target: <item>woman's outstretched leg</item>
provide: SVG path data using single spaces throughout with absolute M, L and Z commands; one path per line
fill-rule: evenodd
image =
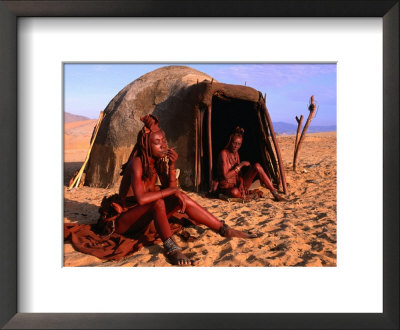
M 205 225 L 210 228 L 216 231 L 220 234 L 225 237 L 253 238 L 257 237 L 251 234 L 239 231 L 232 228 L 220 221 L 213 215 L 185 194 L 181 193 L 186 203 L 186 212 L 190 218 L 199 223 Z
M 266 188 L 270 190 L 276 201 L 281 201 L 286 200 L 281 196 L 279 195 L 277 190 L 273 186 L 272 182 L 259 163 L 257 163 L 252 166 L 243 178 L 243 182 L 245 189 L 249 189 L 249 188 L 257 175 L 261 181 L 266 187 Z

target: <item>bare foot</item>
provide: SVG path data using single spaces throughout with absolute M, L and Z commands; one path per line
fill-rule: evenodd
M 181 266 L 190 266 L 194 265 L 194 262 L 191 260 L 180 251 L 182 250 L 176 250 L 168 253 L 166 253 L 167 257 L 171 263 L 172 265 Z
M 273 197 L 274 195 L 274 200 L 279 202 L 280 201 L 287 201 L 287 199 L 278 194 L 277 190 L 273 190 L 272 193 Z
M 225 224 L 222 224 L 224 225 L 220 228 L 219 233 L 221 236 L 229 238 L 235 237 L 242 238 L 254 238 L 258 237 L 257 235 L 252 233 L 248 233 L 236 230 L 230 227 Z

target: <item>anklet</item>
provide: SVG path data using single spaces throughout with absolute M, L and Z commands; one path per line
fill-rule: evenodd
M 176 244 L 170 236 L 169 238 L 164 241 L 163 243 L 164 247 L 169 253 L 179 250 L 181 250 L 182 249 L 178 246 Z
M 221 236 L 225 237 L 227 230 L 228 227 L 222 219 L 221 223 L 222 221 L 222 227 L 220 227 L 220 230 L 219 228 L 218 232 Z

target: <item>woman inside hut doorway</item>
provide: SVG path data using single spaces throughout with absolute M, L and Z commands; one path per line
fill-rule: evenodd
M 247 161 L 241 161 L 238 152 L 243 143 L 244 128 L 237 127 L 230 136 L 227 144 L 224 149 L 220 152 L 218 159 L 218 165 L 217 169 L 218 173 L 218 179 L 212 188 L 212 191 L 222 193 L 229 196 L 237 198 L 245 198 L 252 183 L 257 176 L 266 188 L 270 190 L 276 201 L 284 201 L 286 199 L 279 195 L 277 190 L 274 187 L 270 179 L 258 162 L 252 165 Z M 250 167 L 244 176 L 240 173 L 243 167 Z
M 157 231 L 162 240 L 167 256 L 172 264 L 182 266 L 192 265 L 192 261 L 182 253 L 180 248 L 173 239 L 168 218 L 176 209 L 186 213 L 189 217 L 197 223 L 205 225 L 225 237 L 254 238 L 254 235 L 236 230 L 226 225 L 178 189 L 175 172 L 175 165 L 178 155 L 174 150 L 168 148 L 164 132 L 159 128 L 157 116 L 147 115 L 141 118 L 144 123 L 143 129 L 139 132 L 136 144 L 127 162 L 123 167 L 122 179 L 119 191 L 119 195 L 122 205 L 114 205 L 120 215 L 115 219 L 115 232 L 121 234 L 131 232 L 140 231 L 153 220 Z M 169 158 L 168 165 L 169 169 L 167 174 L 165 161 L 165 157 Z M 156 186 L 157 175 L 159 176 L 162 186 Z M 128 200 L 133 198 L 134 202 L 129 205 Z

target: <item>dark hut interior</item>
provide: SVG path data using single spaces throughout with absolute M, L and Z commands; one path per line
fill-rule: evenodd
M 257 124 L 257 104 L 253 102 L 238 99 L 224 98 L 214 95 L 212 99 L 211 125 L 212 147 L 212 174 L 213 180 L 217 179 L 217 165 L 219 152 L 226 146 L 229 136 L 237 126 L 244 128 L 245 132 L 242 147 L 239 152 L 241 160 L 249 160 L 252 163 L 263 163 L 261 148 L 264 148 L 260 143 L 262 140 L 262 133 Z M 209 152 L 203 152 L 202 166 L 202 189 L 208 189 L 209 175 Z M 208 113 L 206 110 L 203 121 L 203 146 L 208 146 L 208 128 L 207 124 L 208 120 Z
M 205 109 L 202 118 L 202 136 L 203 156 L 201 162 L 201 179 L 200 190 L 208 190 L 210 185 L 210 172 L 213 180 L 217 180 L 217 165 L 219 152 L 226 146 L 229 136 L 238 125 L 245 130 L 242 147 L 239 152 L 241 160 L 246 160 L 252 163 L 260 163 L 272 177 L 275 184 L 279 185 L 279 179 L 273 179 L 276 178 L 275 170 L 270 168 L 266 157 L 264 137 L 258 114 L 260 107 L 260 103 L 235 98 L 231 98 L 216 94 L 212 97 L 211 112 L 211 130 L 212 144 L 211 148 L 212 160 L 212 171 L 210 171 L 210 160 L 208 146 L 209 146 L 208 139 L 209 134 L 208 129 L 209 112 Z M 244 167 L 244 171 L 248 170 Z

